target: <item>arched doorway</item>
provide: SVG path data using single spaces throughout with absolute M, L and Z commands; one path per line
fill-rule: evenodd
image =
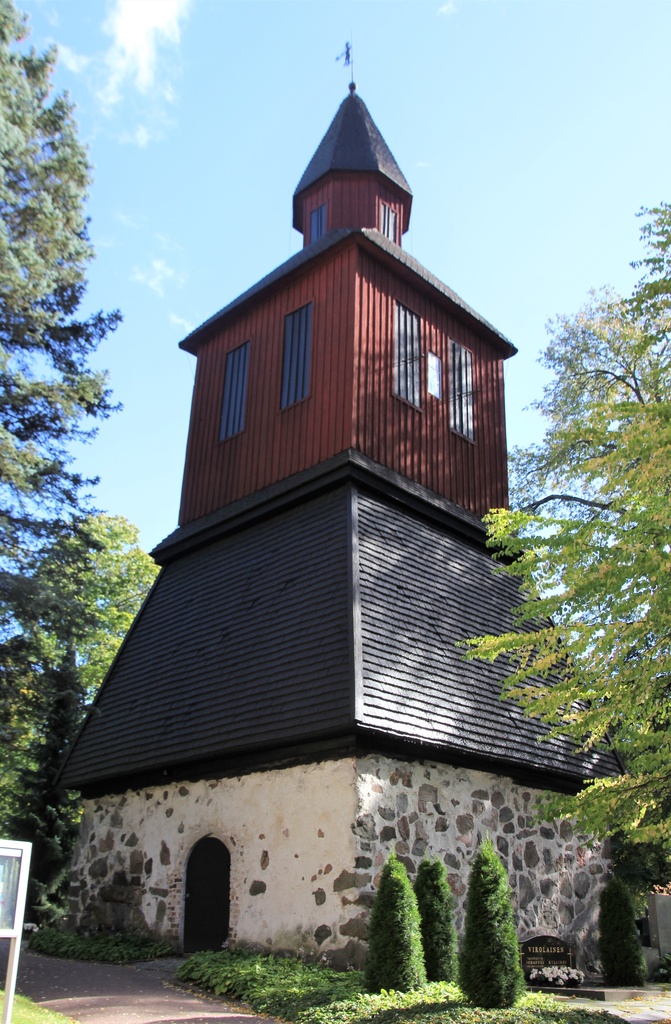
M 183 948 L 188 953 L 204 950 L 220 950 L 228 937 L 230 906 L 230 853 L 219 839 L 209 836 L 198 841 L 192 849 L 187 862 L 185 884 Z

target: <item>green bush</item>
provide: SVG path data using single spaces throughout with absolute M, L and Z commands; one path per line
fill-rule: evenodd
M 426 976 L 422 946 L 420 919 L 416 898 L 405 868 L 401 861 L 392 852 L 383 868 L 379 885 L 371 913 L 368 937 L 368 949 L 365 972 L 365 988 L 372 993 L 388 990 L 412 991 L 426 982 Z
M 421 922 L 421 932 L 427 977 L 428 981 L 441 981 L 452 982 L 458 980 L 458 942 L 454 919 L 454 901 L 447 877 L 445 866 L 437 857 L 434 861 L 425 860 L 419 865 L 415 887 L 415 891 Z
M 600 956 L 606 982 L 610 985 L 637 986 L 644 984 L 647 978 L 647 967 L 636 927 L 634 902 L 626 884 L 616 875 L 607 883 L 600 895 L 599 940 Z
M 293 959 L 275 957 L 236 951 L 195 953 L 178 969 L 178 977 L 216 993 L 243 1000 L 250 1005 L 254 1013 L 263 1013 L 297 1024 L 439 1024 L 603 1024 L 603 1013 L 584 1010 L 561 1009 L 554 999 L 545 995 L 531 994 L 524 996 L 514 1009 L 482 1010 L 466 1005 L 457 985 L 445 983 L 430 983 L 412 992 L 364 993 L 362 971 L 337 972 L 320 965 L 309 965 Z
M 661 960 L 654 971 L 653 980 L 655 982 L 667 983 L 671 982 L 671 954 L 666 954 Z
M 61 931 L 55 928 L 43 927 L 34 932 L 30 940 L 30 949 L 36 952 L 68 959 L 117 963 L 152 959 L 174 954 L 174 949 L 168 942 L 155 940 L 147 937 L 121 933 L 103 933 L 87 936 L 78 933 Z
M 474 858 L 469 878 L 463 948 L 460 959 L 460 987 L 472 1002 L 481 1007 L 510 1007 L 524 990 L 524 984 L 507 875 L 496 853 L 491 839 L 487 839 Z

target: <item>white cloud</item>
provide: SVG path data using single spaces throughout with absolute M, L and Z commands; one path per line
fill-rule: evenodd
M 82 73 L 90 64 L 91 58 L 83 55 L 78 54 L 65 44 L 58 43 L 58 56 L 61 63 L 69 70 L 76 74 Z
M 140 227 L 140 221 L 134 218 L 130 215 L 122 211 L 117 211 L 115 215 L 115 220 L 123 226 L 123 227 L 131 229 L 136 229 Z
M 166 235 L 155 231 L 154 237 L 161 247 L 163 251 L 172 252 L 182 252 L 182 246 L 177 242 Z
M 122 100 L 124 92 L 129 88 L 143 95 L 161 96 L 164 101 L 171 102 L 174 95 L 169 78 L 172 65 L 162 59 L 165 45 L 175 48 L 180 42 L 182 21 L 186 17 L 191 0 L 114 0 L 102 29 L 112 37 L 112 44 L 106 55 L 107 79 L 97 95 L 105 107 L 113 107 Z M 135 133 L 138 144 L 145 145 L 149 137 L 143 135 L 140 127 Z
M 444 3 L 438 8 L 437 15 L 443 15 L 448 16 L 453 14 L 457 12 L 457 7 L 456 0 L 448 0 Z
M 185 280 L 184 275 L 178 273 L 163 260 L 154 258 L 151 262 L 151 270 L 134 269 L 131 279 L 133 281 L 145 285 L 154 291 L 159 297 L 164 297 L 164 285 L 167 281 L 171 281 L 181 285 Z
M 140 148 L 146 147 L 150 141 L 154 140 L 160 137 L 160 133 L 153 133 L 144 125 L 140 124 L 131 132 L 125 132 L 119 137 L 119 141 L 123 144 L 132 144 L 136 145 Z
M 169 320 L 172 325 L 179 328 L 185 333 L 185 335 L 190 333 L 194 330 L 194 325 L 185 319 L 171 312 L 169 315 Z

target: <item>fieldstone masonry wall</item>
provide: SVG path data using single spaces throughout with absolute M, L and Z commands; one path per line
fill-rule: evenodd
M 556 934 L 575 945 L 584 969 L 596 959 L 595 939 L 598 893 L 609 870 L 606 850 L 596 845 L 590 850 L 567 822 L 537 825 L 530 816 L 538 791 L 523 788 L 502 777 L 427 762 L 413 763 L 374 755 L 252 773 L 244 776 L 170 785 L 87 801 L 71 876 L 70 923 L 86 929 L 128 928 L 181 942 L 182 889 L 189 852 L 200 838 L 212 834 L 226 844 L 231 855 L 230 943 L 327 956 L 339 964 L 363 962 L 368 918 L 382 864 L 394 849 L 413 878 L 422 856 L 439 856 L 445 863 L 456 902 L 457 926 L 462 927 L 469 864 L 480 840 L 490 834 L 510 875 L 520 940 L 538 934 Z
M 580 967 L 593 971 L 597 956 L 598 894 L 610 871 L 607 843 L 588 847 L 586 837 L 575 834 L 569 821 L 542 823 L 533 821 L 532 810 L 540 791 L 523 787 L 504 777 L 427 762 L 407 764 L 374 754 L 358 762 L 359 810 L 355 827 L 357 838 L 357 866 L 372 873 L 372 882 L 361 887 L 362 897 L 375 890 L 382 865 L 392 850 L 401 858 L 413 880 L 421 858 L 438 856 L 444 861 L 455 900 L 457 929 L 462 930 L 470 862 L 481 840 L 490 835 L 509 875 L 520 942 L 537 934 L 554 934 L 575 945 Z M 365 917 L 362 911 L 358 919 L 363 933 Z

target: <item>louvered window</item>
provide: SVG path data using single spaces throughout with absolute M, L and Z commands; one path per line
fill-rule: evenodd
M 310 241 L 313 242 L 324 236 L 326 229 L 326 204 L 322 204 L 311 212 L 310 219 Z
M 249 348 L 249 341 L 228 353 L 226 361 L 220 430 L 220 440 L 224 440 L 242 431 L 244 426 Z
M 387 203 L 381 202 L 381 233 L 394 242 L 398 241 L 396 233 L 397 227 L 397 214 Z
M 421 373 L 420 368 L 420 324 L 419 317 L 397 302 L 394 347 L 394 393 L 417 407 L 421 407 L 420 388 Z
M 311 336 L 311 314 L 312 304 L 309 303 L 285 317 L 285 325 L 281 403 L 283 409 L 307 396 L 309 389 L 310 354 Z
M 450 345 L 451 373 L 450 378 L 450 424 L 452 429 L 472 440 L 474 436 L 473 398 L 474 394 L 473 386 L 472 352 L 451 340 Z

